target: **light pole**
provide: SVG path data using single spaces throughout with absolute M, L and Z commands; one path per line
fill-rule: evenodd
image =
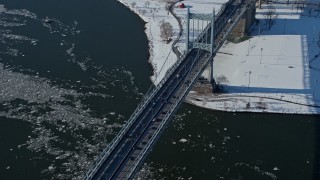
M 283 32 L 285 35 L 286 27 L 286 18 L 284 18 L 284 28 Z
M 249 56 L 249 52 L 250 44 L 250 40 L 249 38 L 248 45 L 248 49 L 247 56 Z
M 261 48 L 261 54 L 260 59 L 260 63 L 261 65 L 262 58 L 262 54 L 263 48 Z
M 248 84 L 248 88 L 249 90 L 250 82 L 250 76 L 252 72 L 253 71 L 249 71 L 249 77 L 248 81 L 249 79 Z
M 261 0 L 259 0 L 259 9 L 261 9 Z

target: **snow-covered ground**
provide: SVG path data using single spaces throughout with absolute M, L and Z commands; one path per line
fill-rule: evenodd
M 256 26 L 252 32 L 252 38 L 243 42 L 237 44 L 227 43 L 221 48 L 214 60 L 214 73 L 216 77 L 222 75 L 226 77 L 228 81 L 222 84 L 227 93 L 216 95 L 210 94 L 203 95 L 192 91 L 186 100 L 191 103 L 205 108 L 229 111 L 265 112 L 311 114 L 316 113 L 320 113 L 320 87 L 319 83 L 320 67 L 320 28 L 320 16 L 318 12 L 313 10 L 309 11 L 308 6 L 302 11 L 296 9 L 295 6 L 283 4 L 264 4 L 261 9 L 257 9 L 257 13 L 256 17 L 260 23 Z M 150 61 L 154 67 L 155 74 L 152 79 L 157 83 L 164 74 L 162 68 L 166 69 L 174 63 L 177 58 L 171 51 L 172 42 L 167 44 L 160 39 L 160 30 L 159 26 L 161 21 L 171 22 L 176 37 L 179 31 L 178 22 L 165 8 L 166 4 L 174 1 L 155 0 L 151 1 L 141 0 L 119 0 L 142 17 L 147 22 L 146 26 L 146 30 L 150 43 Z M 191 7 L 191 12 L 202 13 L 211 13 L 214 7 L 217 13 L 221 5 L 228 0 L 217 0 L 213 2 L 208 0 L 201 0 L 195 1 L 187 0 L 183 3 Z M 268 11 L 270 6 L 274 7 L 278 16 L 274 24 L 270 30 L 266 30 L 264 13 Z M 185 23 L 186 9 L 175 8 L 175 13 L 180 17 L 183 25 Z M 185 51 L 184 37 L 183 36 L 178 44 L 180 51 Z M 203 75 L 209 75 L 208 70 Z
M 319 84 L 320 76 L 320 37 L 320 17 L 317 11 L 311 11 L 310 17 L 308 7 L 302 12 L 294 7 L 292 10 L 292 5 L 276 4 L 271 4 L 267 5 L 263 5 L 261 9 L 257 9 L 257 13 L 256 17 L 260 22 L 260 28 L 261 32 L 259 36 L 259 25 L 253 31 L 251 39 L 237 44 L 227 43 L 220 49 L 220 53 L 215 57 L 214 68 L 214 72 L 215 76 L 223 76 L 227 77 L 228 82 L 223 84 L 228 93 L 219 95 L 209 95 L 197 101 L 191 101 L 197 105 L 212 109 L 233 111 L 265 112 L 311 114 L 320 112 L 320 88 Z M 275 7 L 278 17 L 270 30 L 266 30 L 263 13 L 269 10 L 270 5 Z M 195 98 L 196 94 L 191 94 L 189 100 Z
M 129 8 L 141 17 L 146 22 L 146 29 L 145 31 L 149 40 L 150 54 L 150 62 L 153 66 L 154 70 L 154 74 L 151 78 L 154 83 L 158 83 L 164 76 L 166 71 L 165 70 L 169 68 L 177 61 L 177 57 L 171 50 L 172 44 L 174 39 L 176 39 L 179 33 L 179 26 L 178 22 L 167 9 L 165 5 L 177 2 L 177 0 L 154 0 L 150 1 L 146 0 L 117 0 Z M 212 13 L 213 8 L 215 8 L 217 12 L 223 4 L 229 0 L 218 0 L 214 2 L 210 0 L 202 0 L 197 2 L 190 0 L 185 0 L 184 3 L 188 5 L 193 13 Z M 169 22 L 173 27 L 174 34 L 170 43 L 168 43 L 160 38 L 160 25 L 162 21 Z M 185 26 L 187 10 L 185 7 L 185 9 L 175 8 L 174 11 L 181 19 L 182 24 Z M 185 51 L 185 40 L 184 35 L 177 44 L 181 52 Z M 174 6 L 177 7 L 178 3 Z M 196 32 L 194 35 L 196 36 Z

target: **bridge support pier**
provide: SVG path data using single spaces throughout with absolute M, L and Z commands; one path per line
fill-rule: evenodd
M 216 92 L 215 91 L 217 87 L 217 86 L 216 82 L 214 78 L 213 63 L 214 60 L 213 59 L 209 60 L 211 61 L 210 64 L 210 82 L 212 86 L 212 92 Z
M 215 10 L 214 8 L 212 13 L 211 28 L 211 43 L 210 41 L 211 45 L 211 54 L 212 56 L 214 51 L 215 45 L 214 46 L 215 37 L 214 33 L 215 29 Z M 213 55 L 210 63 L 211 67 L 210 76 L 210 81 L 212 85 L 212 92 L 214 92 L 216 87 L 216 83 L 214 79 L 213 67 L 214 57 Z
M 211 61 L 210 64 L 210 80 L 212 87 L 212 92 L 214 92 L 216 88 L 216 82 L 214 78 L 214 74 L 213 71 L 214 73 L 213 68 L 213 59 L 209 60 Z

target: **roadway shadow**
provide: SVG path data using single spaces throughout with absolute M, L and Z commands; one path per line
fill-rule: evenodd
M 306 92 L 312 94 L 312 90 L 298 89 L 294 89 L 276 88 L 260 87 L 236 86 L 223 85 L 224 89 L 226 89 L 230 92 L 234 92 L 251 93 L 278 93 L 295 94 L 303 94 Z M 311 92 L 308 92 L 309 91 Z

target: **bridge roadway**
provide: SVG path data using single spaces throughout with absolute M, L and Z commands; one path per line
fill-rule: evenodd
M 172 70 L 170 75 L 159 89 L 147 103 L 137 116 L 131 125 L 118 139 L 107 156 L 101 160 L 86 174 L 85 179 L 130 179 L 141 163 L 164 128 L 167 124 L 167 120 L 172 116 L 184 99 L 190 90 L 193 84 L 208 64 L 213 58 L 215 54 L 222 45 L 228 34 L 243 14 L 246 6 L 244 0 L 230 0 L 228 4 L 222 8 L 221 12 L 216 20 L 217 24 L 215 26 L 216 31 L 214 44 L 216 46 L 213 54 L 204 50 L 198 49 L 193 49 L 184 56 L 178 67 Z M 208 41 L 211 28 L 209 26 L 206 33 L 200 34 L 199 42 Z M 231 18 L 234 24 L 226 22 Z

